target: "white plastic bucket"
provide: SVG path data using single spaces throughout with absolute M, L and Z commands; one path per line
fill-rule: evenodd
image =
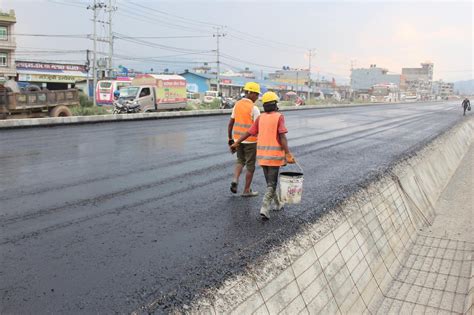
M 303 173 L 299 172 L 281 172 L 279 178 L 279 184 L 280 200 L 287 204 L 297 204 L 301 202 L 302 195 L 303 189 Z

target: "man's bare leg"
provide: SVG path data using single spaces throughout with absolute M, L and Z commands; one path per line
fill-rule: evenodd
M 246 173 L 246 179 L 245 184 L 244 193 L 249 193 L 254 174 L 254 171 L 251 171 L 247 170 Z
M 234 177 L 231 186 L 231 191 L 234 193 L 238 192 L 237 191 L 237 184 L 238 186 L 240 176 L 244 166 L 242 164 L 238 163 L 236 163 L 234 171 Z

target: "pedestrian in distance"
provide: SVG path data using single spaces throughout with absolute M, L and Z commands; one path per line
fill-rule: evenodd
M 284 116 L 278 110 L 278 96 L 273 92 L 266 92 L 262 97 L 264 113 L 259 116 L 254 123 L 251 128 L 231 145 L 231 150 L 238 150 L 242 142 L 250 137 L 254 137 L 258 135 L 257 146 L 257 159 L 259 164 L 263 170 L 267 186 L 260 211 L 260 214 L 263 220 L 268 220 L 270 217 L 271 204 L 274 203 L 274 210 L 282 210 L 284 205 L 281 201 L 276 191 L 280 167 L 286 165 L 287 163 L 292 164 L 296 162 L 289 150 L 286 134 L 288 131 L 285 125 Z
M 228 146 L 233 145 L 236 140 L 246 133 L 261 113 L 255 103 L 258 99 L 260 94 L 260 85 L 254 82 L 247 82 L 244 87 L 245 96 L 234 105 L 231 117 L 228 124 Z M 257 138 L 254 136 L 247 138 L 237 149 L 237 159 L 234 171 L 234 174 L 230 189 L 233 194 L 237 193 L 239 179 L 244 167 L 246 167 L 245 186 L 241 196 L 244 197 L 253 197 L 258 195 L 258 192 L 252 191 L 251 186 L 255 170 L 257 143 Z
M 466 110 L 470 111 L 471 109 L 471 107 L 470 102 L 468 98 L 465 98 L 462 103 L 461 105 L 463 108 L 463 116 L 465 116 L 466 112 Z

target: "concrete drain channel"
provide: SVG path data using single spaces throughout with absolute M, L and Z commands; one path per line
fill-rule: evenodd
M 401 162 L 384 177 L 351 197 L 338 207 L 327 213 L 318 222 L 306 225 L 300 234 L 289 240 L 248 268 L 246 273 L 230 278 L 218 288 L 210 289 L 192 303 L 174 311 L 174 313 L 205 314 L 318 314 L 454 313 L 464 313 L 473 314 L 472 304 L 474 291 L 473 268 L 473 256 L 474 242 L 470 240 L 457 240 L 423 234 L 420 230 L 431 225 L 436 215 L 434 206 L 472 144 L 474 129 L 473 119 L 459 124 L 408 159 Z

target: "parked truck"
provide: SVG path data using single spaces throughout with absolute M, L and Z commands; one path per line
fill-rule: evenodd
M 178 75 L 164 75 L 147 74 L 143 75 L 140 75 L 133 79 L 131 85 L 120 89 L 120 99 L 139 103 L 142 112 L 150 112 L 166 110 L 171 110 L 184 109 L 187 105 L 187 101 L 186 82 L 185 78 Z
M 61 90 L 53 91 L 31 91 L 13 92 L 6 88 L 0 86 L 0 119 L 17 118 L 32 118 L 49 116 L 50 117 L 63 117 L 72 116 L 72 113 L 69 107 L 79 105 L 79 91 L 76 89 Z

